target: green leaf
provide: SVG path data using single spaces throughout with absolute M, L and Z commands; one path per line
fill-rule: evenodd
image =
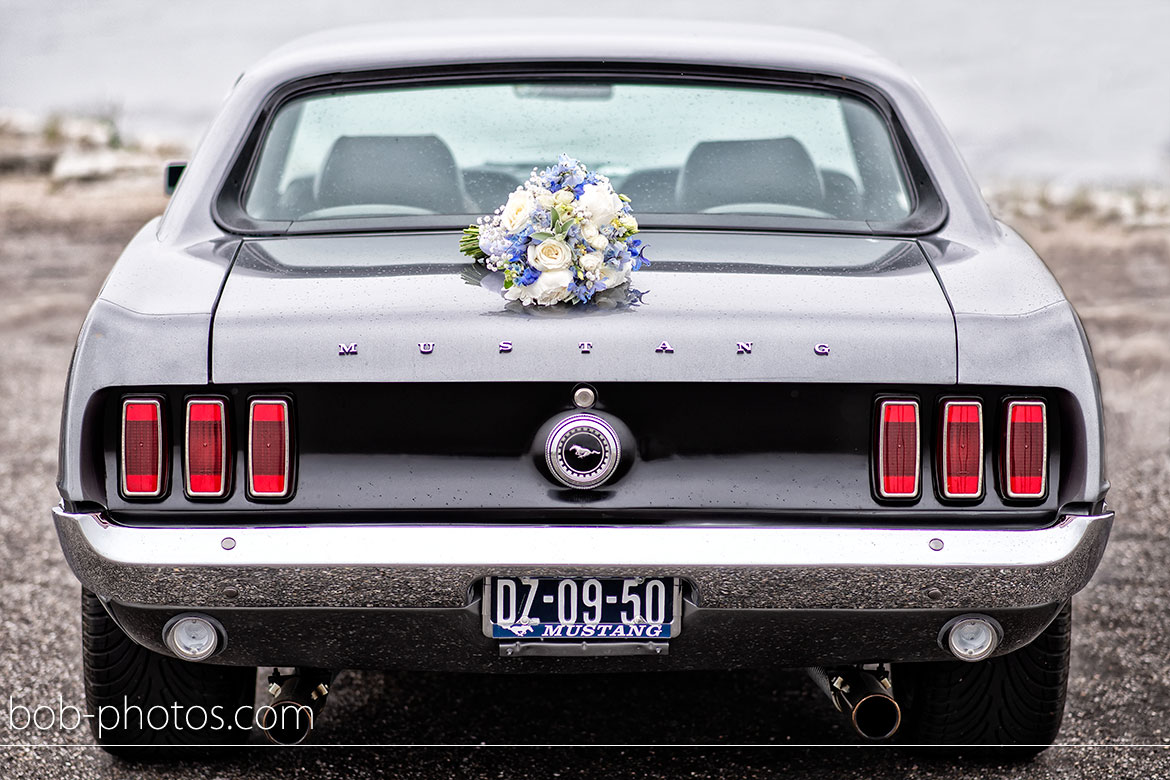
M 549 232 L 538 232 L 532 234 L 531 238 L 537 241 L 543 241 L 548 239 L 554 237 L 554 234 Z
M 557 230 L 560 224 L 562 217 L 559 209 L 554 205 L 550 210 L 553 231 Z

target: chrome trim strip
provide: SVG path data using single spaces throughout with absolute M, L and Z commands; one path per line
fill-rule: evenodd
M 1068 598 L 1087 583 L 1102 555 L 1114 514 L 1064 516 L 1056 526 L 1031 530 L 904 529 L 820 527 L 614 526 L 342 525 L 171 528 L 119 526 L 98 514 L 70 514 L 57 507 L 53 513 L 66 557 L 81 582 L 102 596 L 126 603 L 237 607 L 278 606 L 463 607 L 477 584 L 486 576 L 661 576 L 687 579 L 703 607 L 752 608 L 875 608 L 984 609 L 1044 605 Z M 228 535 L 235 541 L 229 550 L 222 544 Z M 229 583 L 233 598 L 222 595 Z

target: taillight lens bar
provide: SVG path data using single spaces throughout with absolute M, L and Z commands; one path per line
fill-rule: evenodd
M 123 496 L 130 498 L 157 498 L 165 491 L 166 473 L 162 404 L 159 400 L 150 398 L 128 398 L 123 400 L 121 430 L 121 472 L 120 485 Z
M 1045 497 L 1047 488 L 1047 432 L 1046 405 L 1041 399 L 1008 400 L 1005 405 L 1005 415 L 1003 459 L 1003 489 L 1006 497 L 1013 499 L 1041 499 Z
M 219 399 L 189 399 L 186 408 L 185 443 L 185 489 L 188 496 L 198 498 L 219 498 L 226 495 L 229 487 L 229 456 L 226 420 L 226 403 Z
M 942 422 L 940 456 L 940 488 L 944 497 L 950 499 L 979 499 L 983 494 L 984 484 L 982 403 L 976 400 L 947 400 L 942 405 Z
M 248 491 L 251 496 L 261 498 L 285 498 L 291 493 L 290 465 L 291 443 L 288 401 L 283 399 L 251 399 L 249 410 L 248 475 Z
M 884 499 L 910 499 L 918 497 L 920 490 L 920 418 L 918 401 L 911 399 L 882 399 L 878 405 L 877 493 Z

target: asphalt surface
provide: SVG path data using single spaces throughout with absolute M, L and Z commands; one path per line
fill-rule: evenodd
M 1105 393 L 1113 506 L 1119 519 L 1102 566 L 1090 586 L 1076 598 L 1072 678 L 1060 745 L 1027 764 L 998 764 L 976 750 L 959 756 L 880 746 L 863 746 L 800 672 L 514 677 L 346 672 L 338 680 L 311 747 L 281 750 L 255 745 L 219 755 L 174 756 L 157 763 L 125 762 L 83 745 L 91 738 L 85 728 L 14 728 L 12 706 L 82 707 L 77 584 L 63 560 L 47 510 L 58 501 L 54 486 L 60 401 L 73 342 L 85 312 L 121 247 L 142 222 L 165 205 L 149 184 L 75 184 L 54 192 L 40 179 L 0 178 L 0 576 L 0 744 L 0 777 L 13 778 L 339 778 L 831 777 L 836 778 L 995 778 L 1170 777 L 1170 653 L 1170 543 L 1170 235 L 1164 230 L 1133 231 L 1044 215 L 1020 226 L 1045 257 L 1080 310 L 1093 342 Z M 550 744 L 679 744 L 689 747 L 497 747 Z M 453 747 L 342 747 L 374 744 L 457 744 Z

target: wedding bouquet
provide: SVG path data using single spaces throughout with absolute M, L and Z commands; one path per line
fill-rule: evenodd
M 649 262 L 643 257 L 644 243 L 633 237 L 639 229 L 626 197 L 615 192 L 607 177 L 588 171 L 581 162 L 562 154 L 557 163 L 539 172 L 534 169 L 528 181 L 512 193 L 505 204 L 463 231 L 459 250 L 484 264 L 489 271 L 503 274 L 503 297 L 530 305 L 547 306 L 563 302 L 575 304 L 591 302 L 596 294 L 626 284 L 631 273 Z

